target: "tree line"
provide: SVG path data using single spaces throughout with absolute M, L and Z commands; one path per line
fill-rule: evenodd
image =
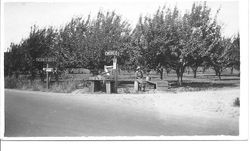
M 195 78 L 198 67 L 213 68 L 216 74 L 220 77 L 222 72 L 225 68 L 240 69 L 240 38 L 239 33 L 230 38 L 223 37 L 221 33 L 222 29 L 221 25 L 218 23 L 217 18 L 219 11 L 212 17 L 211 10 L 205 3 L 193 3 L 191 10 L 182 14 L 177 7 L 173 9 L 162 7 L 158 9 L 155 13 L 149 16 L 140 16 L 136 25 L 134 28 L 125 20 L 119 15 L 114 12 L 102 12 L 101 10 L 93 20 L 90 15 L 86 18 L 78 17 L 74 18 L 64 26 L 57 29 L 53 27 L 40 28 L 35 25 L 31 27 L 30 34 L 18 44 L 11 43 L 8 51 L 4 55 L 4 70 L 5 76 L 24 74 L 29 74 L 33 79 L 38 72 L 42 78 L 44 73 L 42 71 L 43 63 L 35 61 L 39 57 L 54 57 L 58 60 L 52 64 L 61 72 L 67 68 L 85 68 L 89 69 L 93 72 L 102 69 L 104 65 L 108 65 L 112 63 L 111 56 L 105 56 L 105 52 L 111 50 L 117 50 L 120 54 L 118 60 L 119 68 L 126 70 L 134 70 L 137 66 L 141 66 L 145 71 L 158 70 L 162 72 L 162 68 L 174 70 L 177 76 L 178 82 L 181 86 L 184 71 L 188 67 L 192 68 Z

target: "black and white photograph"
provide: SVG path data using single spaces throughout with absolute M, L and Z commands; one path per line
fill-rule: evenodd
M 107 1 L 68 1 L 44 2 L 6 1 L 1 3 L 2 11 L 1 23 L 2 29 L 1 54 L 3 59 L 1 69 L 3 74 L 1 86 L 3 87 L 1 104 L 3 111 L 2 125 L 4 139 L 32 139 L 42 139 L 125 140 L 165 140 L 220 139 L 236 139 L 249 133 L 241 130 L 242 121 L 247 121 L 247 115 L 241 114 L 243 109 L 248 112 L 247 87 L 242 89 L 242 85 L 247 86 L 248 79 L 242 80 L 248 72 L 248 66 L 242 70 L 242 53 L 248 49 L 243 50 L 241 42 L 243 32 L 240 28 L 240 1 L 169 1 L 163 0 L 147 1 Z

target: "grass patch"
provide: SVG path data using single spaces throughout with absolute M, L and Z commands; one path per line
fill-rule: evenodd
M 240 86 L 240 77 L 233 75 L 226 74 L 222 76 L 222 80 L 218 80 L 218 77 L 213 74 L 207 74 L 209 73 L 203 74 L 197 73 L 197 78 L 193 78 L 193 74 L 184 74 L 183 81 L 183 85 L 179 86 L 176 81 L 176 74 L 174 73 L 167 74 L 169 75 L 164 74 L 164 81 L 168 81 L 169 85 L 168 89 L 163 91 L 170 92 L 184 92 L 195 91 L 216 90 L 226 88 L 235 88 Z M 84 74 L 65 74 L 61 80 L 57 83 L 55 82 L 51 82 L 50 88 L 51 89 L 47 90 L 46 83 L 41 82 L 39 78 L 31 82 L 26 76 L 20 76 L 19 78 L 11 77 L 5 77 L 5 88 L 13 89 L 17 89 L 37 91 L 45 91 L 63 93 L 70 93 L 77 89 L 82 89 L 88 87 L 90 83 L 86 81 L 90 75 Z M 134 72 L 129 73 L 121 73 L 118 78 L 119 82 L 118 89 L 118 93 L 135 93 L 133 89 L 134 85 Z M 160 76 L 155 73 L 151 75 L 152 81 L 156 81 L 160 82 Z M 151 87 L 146 87 L 150 92 L 154 89 Z M 101 91 L 105 91 L 105 86 L 99 90 Z
M 13 77 L 5 77 L 5 88 L 14 89 L 30 90 L 37 91 L 44 91 L 44 85 L 46 85 L 41 82 L 36 80 L 32 81 L 24 77 L 17 78 Z
M 46 83 L 39 80 L 30 81 L 29 79 L 25 78 L 6 77 L 5 78 L 5 88 L 12 89 L 30 90 L 33 91 L 44 91 L 62 93 L 70 93 L 75 90 L 81 88 L 87 87 L 88 85 L 89 84 L 85 81 L 81 80 L 72 80 L 55 83 L 57 82 L 55 82 L 50 85 L 49 89 L 46 88 Z
M 68 81 L 64 82 L 56 83 L 52 85 L 51 86 L 49 90 L 49 91 L 53 92 L 66 93 L 70 93 L 75 90 L 78 89 L 78 85 L 80 84 L 79 81 Z

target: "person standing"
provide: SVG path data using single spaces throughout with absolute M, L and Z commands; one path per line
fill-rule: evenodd
M 143 77 L 143 73 L 139 65 L 136 70 L 136 74 L 135 72 L 136 76 L 136 79 L 142 79 Z
M 135 73 L 136 79 L 138 81 L 139 85 L 139 92 L 140 90 L 145 91 L 145 81 L 143 79 L 143 72 L 140 67 L 141 66 L 138 66 Z

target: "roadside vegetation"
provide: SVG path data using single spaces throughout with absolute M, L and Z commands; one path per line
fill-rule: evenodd
M 234 101 L 233 105 L 237 107 L 240 107 L 240 99 L 237 97 Z
M 11 76 L 13 77 L 5 77 L 5 88 L 14 89 L 27 90 L 36 91 L 51 92 L 66 93 L 70 93 L 77 89 L 87 87 L 87 83 L 85 81 L 77 80 L 70 80 L 58 82 L 51 82 L 51 83 L 48 90 L 45 82 L 40 81 L 40 79 L 32 80 L 32 81 L 26 78 L 18 78 Z
M 41 62 L 37 62 L 35 58 L 44 57 L 52 57 L 56 58 L 56 62 L 50 63 L 50 67 L 57 69 L 52 73 L 53 81 L 49 90 L 55 92 L 71 92 L 80 87 L 87 86 L 86 77 L 97 74 L 103 70 L 103 65 L 112 65 L 112 57 L 104 55 L 106 51 L 115 50 L 121 54 L 118 58 L 118 64 L 120 69 L 129 73 L 132 75 L 137 66 L 141 66 L 146 73 L 158 73 L 161 80 L 170 80 L 173 89 L 187 87 L 191 90 L 195 83 L 196 79 L 201 79 L 206 77 L 204 87 L 214 87 L 219 86 L 212 83 L 217 80 L 213 79 L 211 83 L 211 77 L 205 76 L 206 70 L 210 70 L 207 73 L 216 75 L 218 80 L 223 80 L 223 74 L 225 70 L 230 70 L 231 77 L 236 77 L 240 75 L 240 35 L 237 34 L 231 37 L 224 37 L 221 32 L 222 26 L 216 21 L 220 10 L 212 17 L 211 10 L 205 3 L 194 3 L 189 12 L 181 13 L 177 7 L 173 9 L 161 7 L 153 14 L 149 16 L 141 16 L 135 28 L 131 28 L 130 24 L 115 12 L 106 12 L 100 11 L 95 19 L 90 16 L 86 18 L 79 17 L 73 18 L 65 26 L 58 28 L 50 27 L 40 28 L 36 25 L 32 26 L 28 37 L 24 39 L 17 44 L 12 43 L 7 51 L 4 55 L 4 64 L 5 88 L 28 89 L 38 91 L 47 91 L 45 88 L 45 80 L 46 74 L 43 70 L 45 64 Z M 73 76 L 73 70 L 79 70 L 78 73 L 83 75 L 76 79 L 69 76 Z M 162 75 L 169 72 L 171 76 Z M 189 81 L 191 73 L 193 82 Z M 123 92 L 130 92 L 126 88 Z M 202 68 L 202 73 L 197 72 Z M 119 74 L 122 79 L 124 74 Z M 228 80 L 233 82 L 235 80 Z

